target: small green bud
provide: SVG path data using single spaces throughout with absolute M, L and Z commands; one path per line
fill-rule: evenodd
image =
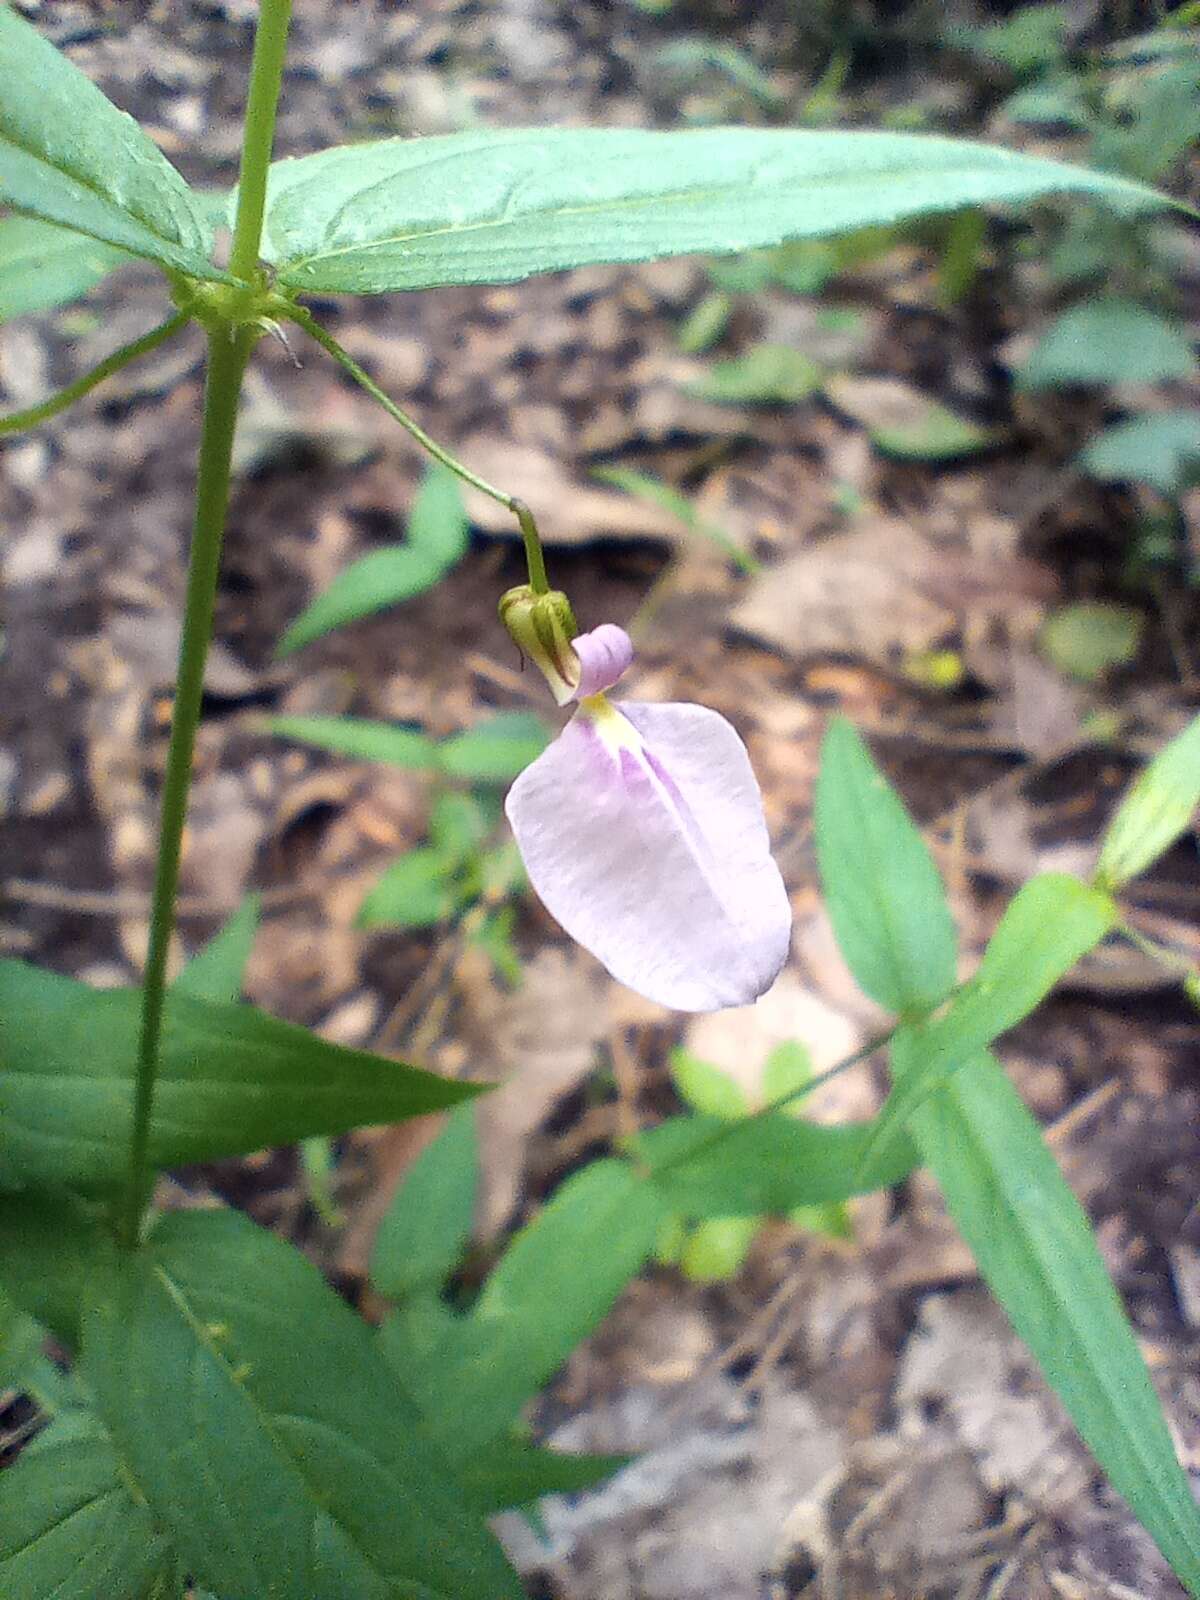
M 536 592 L 530 584 L 515 586 L 503 595 L 499 604 L 500 618 L 519 649 L 542 671 L 557 703 L 564 706 L 573 697 L 581 677 L 581 666 L 571 644 L 579 631 L 567 596 L 560 591 Z

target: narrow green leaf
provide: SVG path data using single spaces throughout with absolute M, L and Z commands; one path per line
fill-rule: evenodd
M 505 282 L 592 263 L 634 261 L 695 252 L 735 252 L 802 237 L 826 236 L 931 212 L 1024 201 L 1049 193 L 1084 193 L 1130 208 L 1166 203 L 1153 192 L 1123 179 L 995 147 L 933 136 L 890 133 L 715 129 L 675 132 L 617 129 L 534 129 L 498 134 L 492 130 L 343 147 L 277 165 L 272 172 L 265 249 L 285 285 L 305 291 L 374 293 L 458 283 Z
M 818 1125 L 782 1112 L 762 1114 L 734 1124 L 705 1115 L 675 1117 L 638 1136 L 633 1150 L 650 1168 L 649 1181 L 672 1211 L 697 1219 L 739 1215 L 786 1214 L 799 1205 L 830 1203 L 895 1185 L 909 1174 L 917 1160 L 906 1140 L 895 1140 L 873 1162 L 867 1158 L 878 1121 L 837 1126 Z
M 896 1084 L 875 1121 L 875 1136 L 868 1150 L 868 1159 L 881 1160 L 884 1149 L 906 1128 L 914 1110 L 951 1074 L 978 1055 L 979 1051 L 1031 1013 L 1075 964 L 1110 932 L 1120 918 L 1111 897 L 1065 874 L 1042 874 L 1026 883 L 1009 904 L 973 977 L 964 985 L 943 1017 L 910 1029 L 912 1066 Z
M 501 1437 L 485 1446 L 459 1467 L 459 1482 L 469 1502 L 479 1515 L 490 1516 L 507 1509 L 527 1506 L 548 1495 L 578 1493 L 596 1487 L 635 1459 L 625 1455 L 566 1454 L 538 1448 L 517 1440 Z
M 69 229 L 61 228 L 30 217 L 11 216 L 0 219 L 0 324 L 24 314 L 45 310 L 81 297 L 117 267 L 129 260 L 127 253 Z
M 1200 800 L 1200 717 L 1196 718 L 1152 760 L 1131 786 L 1106 832 L 1097 869 L 1097 883 L 1116 889 L 1145 870 L 1189 827 Z
M 132 118 L 118 110 L 95 85 L 7 4 L 0 7 L 0 158 L 0 203 L 199 278 L 223 280 L 229 276 L 211 264 L 212 232 L 196 195 Z
M 444 569 L 432 555 L 408 542 L 373 551 L 345 569 L 287 629 L 276 648 L 276 657 L 284 657 L 341 626 L 428 591 L 438 582 Z
M 815 794 L 816 847 L 826 904 L 842 953 L 862 989 L 892 1012 L 921 1012 L 941 1003 L 955 983 L 957 955 L 956 933 L 938 872 L 916 828 L 849 721 L 835 717 L 825 736 Z
M 405 853 L 395 860 L 365 898 L 358 914 L 358 922 L 363 927 L 390 926 L 417 928 L 436 925 L 448 919 L 456 909 L 458 897 L 454 880 L 454 863 L 433 848 L 419 847 Z
M 1175 496 L 1200 476 L 1200 417 L 1193 408 L 1140 415 L 1108 427 L 1092 439 L 1080 455 L 1080 463 L 1092 476 L 1105 482 L 1129 480 L 1148 483 L 1165 495 Z
M 504 784 L 512 780 L 545 749 L 551 735 L 537 716 L 523 711 L 500 714 L 443 741 L 439 747 L 439 759 L 442 770 L 451 777 L 471 782 Z
M 0 1283 L 14 1302 L 52 1332 L 69 1350 L 77 1344 L 79 1311 L 84 1285 L 104 1236 L 96 1217 L 80 1200 L 65 1192 L 46 1194 L 0 1195 Z
M 150 1135 L 150 1160 L 159 1169 L 208 1160 L 443 1109 L 476 1093 L 479 1086 L 446 1080 L 411 1066 L 335 1045 L 247 1006 L 217 1004 L 174 992 L 166 1000 L 161 1068 Z M 139 1023 L 139 992 L 133 989 L 100 991 L 15 961 L 4 961 L 0 971 L 0 1188 L 69 1185 L 90 1190 L 124 1181 Z
M 488 1533 L 470 1512 L 395 1377 L 378 1355 L 371 1332 L 294 1249 L 233 1212 L 190 1212 L 163 1217 L 139 1254 L 113 1260 L 98 1272 L 93 1303 L 84 1316 L 83 1370 L 118 1451 L 195 1577 L 222 1594 L 305 1600 L 321 1595 L 466 1600 L 518 1600 L 523 1592 Z
M 1027 390 L 1075 384 L 1155 383 L 1169 379 L 1190 377 L 1196 370 L 1196 359 L 1185 336 L 1173 323 L 1135 303 L 1114 298 L 1086 301 L 1070 308 L 1051 324 L 1016 375 L 1018 386 Z
M 617 1297 L 651 1255 L 668 1212 L 664 1201 L 622 1161 L 603 1160 L 592 1163 L 566 1182 L 534 1220 L 518 1233 L 489 1277 L 470 1317 L 458 1318 L 425 1296 L 395 1312 L 383 1331 L 383 1348 L 412 1391 L 444 1451 L 459 1465 L 511 1427 L 520 1410 L 565 1361 L 575 1346 L 599 1325 Z
M 364 719 L 332 716 L 274 716 L 267 719 L 267 730 L 279 736 L 344 755 L 357 760 L 379 762 L 409 770 L 435 770 L 439 763 L 438 746 L 420 731 Z
M 428 468 L 408 519 L 407 532 L 411 546 L 428 556 L 444 572 L 459 563 L 469 547 L 469 523 L 464 504 L 460 482 L 456 475 L 440 463 L 434 461 Z
M 53 1423 L 12 1467 L 0 1474 L 0 1592 L 9 1600 L 147 1600 L 168 1566 L 168 1551 L 146 1505 L 135 1496 L 122 1472 L 117 1454 L 98 1421 L 78 1412 Z
M 704 376 L 688 386 L 688 392 L 700 398 L 720 404 L 793 404 L 809 398 L 820 388 L 824 374 L 821 367 L 809 357 L 790 346 L 759 344 L 737 357 L 713 363 Z
M 376 1291 L 385 1297 L 399 1300 L 422 1288 L 439 1286 L 457 1265 L 472 1229 L 479 1174 L 477 1143 L 473 1106 L 463 1105 L 451 1113 L 441 1134 L 418 1155 L 393 1199 L 377 1233 L 370 1261 L 370 1279 Z
M 201 951 L 190 960 L 175 982 L 175 990 L 206 1000 L 232 1003 L 241 996 L 245 970 L 260 918 L 261 901 L 259 895 L 251 894 L 244 899 L 241 905 Z
M 1065 1183 L 1037 1127 L 994 1057 L 977 1055 L 927 1099 L 910 1121 L 911 1132 L 983 1274 L 1115 1488 L 1121 1493 L 1192 1594 L 1200 1596 L 1200 1516 L 1187 1477 L 1178 1464 L 1154 1389 L 1119 1299 L 1109 1279 L 1083 1211 Z M 894 1048 L 897 1079 L 903 1083 L 919 1062 L 905 1063 L 913 1043 L 902 1035 Z

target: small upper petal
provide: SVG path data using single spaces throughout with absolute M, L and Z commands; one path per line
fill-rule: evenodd
M 575 698 L 583 700 L 613 687 L 631 664 L 634 652 L 632 642 L 626 631 L 614 624 L 606 623 L 572 640 L 572 647 L 580 663 L 580 680 L 575 689 Z
M 534 889 L 568 933 L 597 956 L 616 978 L 655 1001 L 678 1010 L 703 1011 L 747 1004 L 770 986 L 789 953 L 791 912 L 783 882 L 770 853 L 760 794 L 743 744 L 731 725 L 717 713 L 696 705 L 624 703 L 619 710 L 603 701 L 598 708 L 581 708 L 556 741 L 514 782 L 505 806 Z

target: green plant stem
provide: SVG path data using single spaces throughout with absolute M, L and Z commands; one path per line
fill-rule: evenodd
M 122 368 L 156 348 L 182 329 L 191 320 L 187 312 L 179 312 L 150 332 L 118 349 L 89 372 L 33 407 L 0 418 L 0 437 L 20 433 L 50 418 L 65 409 Z
M 216 329 L 210 336 L 193 530 L 172 721 L 162 799 L 156 873 L 151 905 L 149 946 L 144 977 L 128 1174 L 120 1225 L 120 1241 L 129 1249 L 137 1244 L 147 1182 L 151 1111 L 161 1049 L 161 1036 L 169 950 L 173 930 L 182 841 L 207 652 L 211 635 L 220 558 L 229 493 L 233 439 L 242 377 L 258 329 Z
M 747 1122 L 761 1119 L 784 1109 L 812 1093 L 847 1070 L 868 1059 L 879 1050 L 889 1044 L 901 1025 L 897 1023 L 885 1032 L 873 1037 L 855 1051 L 786 1093 L 752 1110 L 745 1117 L 730 1121 L 703 1140 L 652 1170 L 645 1169 L 646 1176 L 657 1176 L 683 1165 L 722 1143 Z
M 433 457 L 468 484 L 503 506 L 517 518 L 523 538 L 531 588 L 537 593 L 547 593 L 549 588 L 541 542 L 532 513 L 522 501 L 506 493 L 474 472 L 440 445 L 386 393 L 322 325 L 304 307 L 298 306 L 288 315 L 361 387 Z
M 255 40 L 244 128 L 237 203 L 229 270 L 235 277 L 250 281 L 258 271 L 267 182 L 273 147 L 275 125 L 291 12 L 291 0 L 262 0 Z

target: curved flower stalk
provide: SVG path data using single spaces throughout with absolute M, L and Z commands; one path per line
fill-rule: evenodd
M 556 741 L 512 784 L 505 808 L 534 889 L 557 920 L 621 982 L 658 1003 L 683 1011 L 707 1011 L 750 1003 L 768 988 L 788 957 L 792 911 L 770 848 L 760 794 L 745 747 L 732 726 L 716 712 L 695 704 L 610 703 L 606 694 L 632 661 L 632 644 L 622 629 L 607 623 L 555 651 L 552 669 L 579 707 Z

